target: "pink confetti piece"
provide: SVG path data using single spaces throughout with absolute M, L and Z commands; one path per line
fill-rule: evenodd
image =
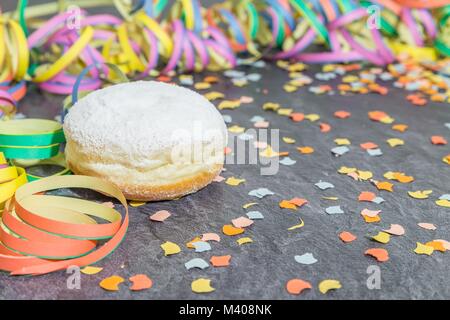
M 163 222 L 164 221 L 171 216 L 170 212 L 166 210 L 160 210 L 162 211 L 157 211 L 157 212 L 150 216 L 150 220 L 159 222 Z
M 237 228 L 244 228 L 249 226 L 253 224 L 255 222 L 252 220 L 247 218 L 242 216 L 243 217 L 241 217 L 234 219 L 231 221 L 233 225 Z
M 268 146 L 266 142 L 260 141 L 254 141 L 254 143 L 253 143 L 255 148 L 260 149 L 264 149 Z
M 401 225 L 397 224 L 391 224 L 389 229 L 383 230 L 384 231 L 390 234 L 400 236 L 405 234 L 405 230 L 404 229 Z
M 381 213 L 381 210 L 370 210 L 366 208 L 361 211 L 361 215 L 373 218 L 377 216 L 377 215 Z
M 446 240 L 440 239 L 435 239 L 437 240 L 433 240 L 441 243 L 442 243 L 443 247 L 447 250 L 450 250 L 450 242 Z
M 355 180 L 358 180 L 359 178 L 358 174 L 355 172 L 351 172 L 347 174 L 347 175 Z
M 240 102 L 245 104 L 250 103 L 251 103 L 255 100 L 253 99 L 255 98 L 247 96 L 243 96 L 240 98 Z
M 269 122 L 265 121 L 262 121 L 254 123 L 254 127 L 257 128 L 268 128 L 270 124 Z
M 203 233 L 201 240 L 204 241 L 213 241 L 220 242 L 220 236 L 218 234 L 214 233 L 205 233 L 204 235 Z
M 418 223 L 418 227 L 419 226 L 424 229 L 429 230 L 436 230 L 436 226 L 434 224 L 428 223 Z
M 221 182 L 225 180 L 225 178 L 219 175 L 217 176 L 212 180 L 215 182 Z

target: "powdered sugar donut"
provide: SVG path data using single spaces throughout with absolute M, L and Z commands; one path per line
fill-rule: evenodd
M 67 142 L 65 152 L 67 164 L 73 172 L 103 178 L 117 185 L 128 199 L 147 201 L 173 199 L 196 191 L 207 185 L 222 170 L 227 136 L 227 131 L 222 116 L 210 102 L 202 96 L 188 89 L 174 85 L 152 81 L 138 81 L 115 85 L 92 92 L 73 105 L 65 119 L 64 128 Z

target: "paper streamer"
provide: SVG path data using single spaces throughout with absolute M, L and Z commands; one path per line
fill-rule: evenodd
M 64 269 L 74 265 L 81 267 L 95 263 L 107 256 L 118 246 L 123 239 L 127 230 L 129 221 L 127 203 L 125 197 L 117 187 L 110 183 L 97 178 L 85 176 L 53 176 L 25 184 L 18 188 L 13 198 L 6 203 L 1 219 L 0 236 L 0 270 L 9 271 L 13 275 L 38 275 Z M 115 198 L 123 205 L 125 212 L 123 219 L 120 213 L 114 209 L 101 204 L 77 198 L 72 198 L 45 194 L 45 192 L 61 188 L 85 188 L 97 191 Z M 99 224 L 92 217 L 108 222 Z M 103 239 L 107 242 L 98 245 Z
M 13 196 L 17 188 L 26 183 L 27 183 L 27 177 L 24 169 L 19 167 L 13 166 L 8 165 L 3 153 L 0 151 L 0 213 L 2 212 L 6 202 L 8 200 Z

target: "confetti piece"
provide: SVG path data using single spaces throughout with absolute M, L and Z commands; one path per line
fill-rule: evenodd
M 432 144 L 437 145 L 445 145 L 447 144 L 447 140 L 444 137 L 440 136 L 432 136 L 431 139 Z
M 427 199 L 432 192 L 432 190 L 425 190 L 421 191 L 408 191 L 408 195 L 413 198 L 418 199 Z
M 269 195 L 274 195 L 274 193 L 270 190 L 266 188 L 260 188 L 252 190 L 248 193 L 248 195 L 257 197 L 261 199 L 262 198 Z
M 226 255 L 222 256 L 212 256 L 210 259 L 210 263 L 215 267 L 226 267 L 230 265 L 231 255 Z
M 342 287 L 340 282 L 337 280 L 331 279 L 327 279 L 320 282 L 318 288 L 319 286 L 319 290 L 322 294 L 326 294 L 329 290 L 334 290 L 339 289 Z
M 297 210 L 297 206 L 289 201 L 287 200 L 281 200 L 283 201 L 279 202 L 279 207 L 283 209 L 286 209 Z
M 387 250 L 383 248 L 372 248 L 365 251 L 366 256 L 367 255 L 369 255 L 376 259 L 377 261 L 381 262 L 385 262 L 389 260 L 389 255 Z
M 304 118 L 312 122 L 314 122 L 320 119 L 320 116 L 317 114 L 308 114 L 304 116 Z
M 220 92 L 213 91 L 211 92 L 205 93 L 203 96 L 210 101 L 214 101 L 215 100 L 224 98 L 225 96 L 224 94 Z
M 240 100 L 223 100 L 225 101 L 221 101 L 217 108 L 220 110 L 229 109 L 235 109 L 239 107 L 240 107 L 241 103 Z
M 295 139 L 288 137 L 282 137 L 282 139 L 285 143 L 289 144 L 293 144 L 297 141 Z
M 247 215 L 249 219 L 255 220 L 259 220 L 264 219 L 264 217 L 262 213 L 258 211 L 251 211 L 245 214 Z
M 263 110 L 270 110 L 275 111 L 279 109 L 280 107 L 281 106 L 277 103 L 267 102 L 268 103 L 264 103 L 262 107 Z
M 255 128 L 268 128 L 270 125 L 271 124 L 267 121 L 263 121 L 259 122 L 255 122 L 254 125 Z
M 391 192 L 393 192 L 393 184 L 389 182 L 385 181 L 381 182 L 377 182 L 376 185 L 376 186 L 378 190 L 383 190 Z
M 211 250 L 211 246 L 208 242 L 202 241 L 196 241 L 192 243 L 192 245 L 195 249 L 195 252 L 202 252 L 209 251 Z
M 318 260 L 314 257 L 312 253 L 306 253 L 302 255 L 297 255 L 294 257 L 295 261 L 301 264 L 310 265 L 316 263 Z
M 334 112 L 334 115 L 336 118 L 345 119 L 350 117 L 351 115 L 351 113 L 347 111 L 341 110 Z
M 368 171 L 365 171 L 357 170 L 358 179 L 366 181 L 367 180 L 372 178 L 373 176 L 372 172 Z
M 222 229 L 222 231 L 225 235 L 232 236 L 236 235 L 241 234 L 246 230 L 242 228 L 237 228 L 232 225 L 224 225 Z
M 301 219 L 300 218 L 300 223 L 296 225 L 289 227 L 288 230 L 290 231 L 301 228 L 305 225 L 304 221 Z
M 190 249 L 195 249 L 194 245 L 193 244 L 193 243 L 198 241 L 202 241 L 202 239 L 201 238 L 197 236 L 198 237 L 196 237 L 187 243 L 186 242 L 186 247 Z
M 330 131 L 331 131 L 331 126 L 329 124 L 325 123 L 324 124 L 323 122 L 319 124 L 320 128 L 320 130 L 322 133 L 326 133 Z
M 414 177 L 405 175 L 406 174 L 400 173 L 395 173 L 394 176 L 394 178 L 398 181 L 402 183 L 410 183 L 410 182 L 414 181 Z M 429 190 L 425 191 L 428 192 L 428 191 Z
M 344 146 L 339 146 L 331 149 L 331 152 L 336 156 L 341 156 L 349 152 L 351 150 L 348 147 Z
M 445 199 L 439 199 L 441 200 L 436 200 L 435 202 L 438 206 L 450 208 L 450 201 Z
M 430 255 L 433 253 L 434 249 L 432 246 L 428 246 L 423 244 L 419 242 L 416 242 L 416 247 L 414 250 L 415 253 L 418 254 Z
M 295 205 L 299 207 L 301 207 L 309 202 L 305 199 L 296 197 L 289 200 L 290 203 Z
M 339 238 L 345 243 L 349 243 L 357 239 L 357 237 L 351 233 L 347 231 L 346 231 L 339 233 Z
M 131 201 L 130 200 L 129 205 L 133 207 L 137 207 L 142 206 L 146 204 L 146 202 L 138 201 Z
M 380 204 L 384 202 L 385 200 L 381 197 L 378 196 L 376 197 L 372 200 L 373 203 Z
M 401 225 L 397 224 L 391 224 L 389 229 L 383 230 L 383 231 L 393 235 L 400 236 L 405 234 L 405 230 L 404 229 Z
M 245 237 L 241 238 L 235 241 L 240 245 L 247 244 L 247 243 L 251 243 L 254 241 L 250 238 L 248 237 Z
M 160 210 L 162 211 L 157 211 L 157 212 L 150 216 L 150 220 L 159 222 L 163 222 L 164 221 L 171 216 L 171 213 L 169 211 L 165 210 Z
M 200 258 L 195 258 L 190 260 L 184 264 L 186 269 L 189 270 L 193 268 L 205 269 L 205 268 L 209 267 L 209 264 L 204 260 Z
M 239 228 L 245 228 L 253 224 L 254 223 L 251 219 L 241 216 L 243 217 L 241 217 L 234 219 L 231 221 L 234 226 L 234 227 Z
M 132 285 L 129 290 L 135 291 L 139 291 L 151 288 L 153 284 L 152 280 L 146 275 L 144 274 L 138 274 L 129 278 L 129 279 L 132 283 Z
M 440 242 L 446 250 L 450 250 L 450 242 L 445 240 L 439 239 L 437 239 L 433 241 L 435 241 Z
M 446 252 L 445 251 L 447 250 L 444 246 L 442 242 L 438 241 L 431 241 L 426 243 L 426 246 L 433 247 L 434 251 Z
M 242 209 L 247 209 L 253 206 L 259 204 L 255 202 L 250 202 L 252 203 L 247 203 L 242 206 L 244 208 Z
M 358 201 L 363 201 L 372 202 L 376 197 L 377 196 L 373 193 L 368 191 L 362 191 L 358 197 Z
M 345 174 L 347 174 L 352 173 L 357 171 L 357 169 L 355 168 L 351 168 L 343 166 L 342 167 L 341 166 L 339 170 L 338 168 L 338 173 Z
M 381 218 L 379 216 L 371 217 L 367 216 L 363 216 L 364 219 L 366 223 L 373 223 L 381 221 Z
M 335 143 L 340 146 L 349 145 L 351 144 L 350 140 L 346 138 L 338 138 L 334 140 Z
M 212 292 L 215 290 L 211 285 L 211 281 L 210 279 L 201 278 L 194 280 L 191 284 L 191 288 L 194 293 L 207 293 Z
M 119 289 L 119 284 L 125 281 L 122 277 L 115 275 L 112 276 L 104 279 L 99 283 L 99 284 L 102 289 L 109 291 L 118 291 Z
M 291 120 L 295 122 L 300 122 L 304 120 L 305 116 L 303 113 L 291 113 L 290 116 Z
M 225 183 L 232 186 L 237 186 L 246 181 L 245 179 L 239 179 L 234 177 L 230 177 L 226 179 Z
M 340 199 L 337 197 L 322 197 L 322 199 L 336 201 Z
M 252 103 L 254 100 L 254 98 L 252 97 L 247 96 L 243 96 L 240 98 L 240 102 L 246 104 Z
M 379 215 L 381 212 L 381 210 L 370 210 L 366 208 L 361 211 L 361 215 L 369 217 L 373 217 L 372 218 Z
M 289 157 L 286 157 L 279 161 L 280 164 L 288 166 L 294 165 L 297 162 Z
M 360 144 L 360 147 L 365 150 L 374 149 L 378 148 L 378 145 L 372 142 L 368 142 Z
M 197 82 L 197 84 L 196 82 L 194 86 L 195 88 L 195 89 L 199 90 L 203 90 L 211 88 L 211 84 L 206 82 Z
M 436 230 L 436 226 L 434 224 L 428 223 L 418 223 L 418 227 L 419 226 L 424 229 L 429 230 Z
M 392 129 L 400 132 L 405 132 L 408 128 L 408 126 L 404 124 L 396 124 L 392 126 Z
M 393 138 L 386 140 L 388 144 L 392 147 L 396 147 L 402 145 L 404 145 L 404 141 L 400 139 L 396 138 Z
M 283 116 L 289 116 L 293 111 L 293 109 L 287 108 L 281 108 L 277 110 L 277 114 Z
M 300 153 L 305 154 L 310 154 L 314 152 L 314 148 L 307 146 L 303 147 L 297 147 L 297 149 Z
M 103 269 L 102 267 L 88 266 L 86 266 L 80 270 L 81 272 L 82 273 L 88 275 L 93 275 L 98 273 L 102 271 Z
M 163 249 L 165 256 L 167 256 L 179 253 L 181 251 L 180 247 L 176 244 L 172 242 L 166 241 L 165 243 L 161 244 L 161 248 Z
M 328 182 L 325 182 L 320 180 L 319 182 L 315 184 L 315 186 L 322 190 L 326 190 L 332 188 L 334 188 L 334 185 Z
M 206 233 L 202 235 L 201 240 L 204 241 L 213 241 L 220 242 L 220 236 L 218 234 L 214 233 Z
M 271 146 L 267 146 L 267 148 L 266 148 L 261 152 L 258 154 L 262 157 L 268 157 L 266 158 L 278 157 L 280 155 L 279 153 L 274 151 Z
M 307 289 L 312 289 L 312 287 L 310 283 L 306 281 L 299 279 L 290 279 L 286 284 L 286 289 L 288 292 L 289 293 L 293 295 L 298 295 L 303 291 Z
M 329 206 L 331 207 L 327 207 L 325 210 L 327 214 L 332 215 L 337 214 L 341 214 L 345 212 L 340 208 L 342 207 L 338 206 Z
M 389 242 L 390 241 L 390 237 L 389 233 L 383 232 L 379 232 L 378 234 L 372 237 L 372 240 L 374 240 L 381 243 L 385 244 Z
M 245 130 L 245 128 L 243 127 L 237 126 L 239 125 L 234 125 L 228 128 L 228 130 L 229 132 L 237 134 L 243 133 Z
M 225 178 L 219 175 L 217 176 L 212 180 L 215 182 L 221 182 L 225 180 Z

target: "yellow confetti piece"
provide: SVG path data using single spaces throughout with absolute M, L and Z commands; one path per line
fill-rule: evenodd
M 194 88 L 198 90 L 202 90 L 211 88 L 211 84 L 207 82 L 199 82 L 194 85 Z
M 372 239 L 376 241 L 381 243 L 386 244 L 390 241 L 390 235 L 388 233 L 384 232 L 379 232 L 377 235 L 372 237 Z
M 436 200 L 435 204 L 436 203 L 439 206 L 443 207 L 450 208 L 450 201 L 445 199 L 439 199 L 441 200 Z
M 238 186 L 240 184 L 245 182 L 247 180 L 243 179 L 239 179 L 234 177 L 230 177 L 224 182 L 227 184 L 233 186 Z
M 205 94 L 204 93 L 204 97 L 210 101 L 214 101 L 215 100 L 224 98 L 226 96 L 223 93 L 215 91 L 211 91 L 213 92 L 209 92 Z
M 220 110 L 229 109 L 235 109 L 239 107 L 240 107 L 241 103 L 240 100 L 224 100 L 223 102 L 222 100 L 218 106 L 219 111 Z
M 372 178 L 373 177 L 373 173 L 369 171 L 363 171 L 359 170 L 357 171 L 358 177 L 358 178 L 365 181 Z
M 244 209 L 247 209 L 251 207 L 252 206 L 257 205 L 257 203 L 255 202 L 251 202 L 253 203 L 247 203 L 242 206 Z
M 241 238 L 235 241 L 240 245 L 247 244 L 247 243 L 251 243 L 254 241 L 250 238 L 248 237 L 245 237 Z
M 419 199 L 427 199 L 432 192 L 432 190 L 424 190 L 422 191 L 408 191 L 408 195 L 412 197 L 412 198 Z
M 302 63 L 298 62 L 300 63 L 291 64 L 293 65 L 288 66 L 287 70 L 291 72 L 293 72 L 302 71 L 306 69 L 306 65 Z
M 320 119 L 320 116 L 317 114 L 308 114 L 304 116 L 304 118 L 312 122 L 314 122 Z
M 235 125 L 234 125 L 228 128 L 228 130 L 229 132 L 238 134 L 244 132 L 246 128 L 242 127 Z
M 287 84 L 283 86 L 283 88 L 286 92 L 291 93 L 297 91 L 298 89 L 297 87 L 292 85 Z
M 383 177 L 390 180 L 395 180 L 395 176 L 397 173 L 395 172 L 389 171 L 385 173 L 384 173 Z
M 119 289 L 119 284 L 125 281 L 122 277 L 115 275 L 112 276 L 104 279 L 99 283 L 99 284 L 101 288 L 102 288 L 109 291 L 118 291 Z
M 329 290 L 335 289 L 339 289 L 342 287 L 340 282 L 337 280 L 331 279 L 327 279 L 322 281 L 319 283 L 319 290 L 322 294 L 326 294 Z
M 392 147 L 395 147 L 400 145 L 404 145 L 404 141 L 400 139 L 396 138 L 393 138 L 386 140 L 388 144 Z
M 146 204 L 146 202 L 138 201 L 131 201 L 130 200 L 129 205 L 133 207 L 138 207 Z
M 248 85 L 248 81 L 245 79 L 235 79 L 234 78 L 233 83 L 236 87 L 244 87 Z
M 392 124 L 395 120 L 395 119 L 388 116 L 386 117 L 384 117 L 379 120 L 379 122 L 386 124 Z
M 357 171 L 357 169 L 355 168 L 351 168 L 343 166 L 338 170 L 338 173 L 345 174 L 347 174 L 352 173 Z
M 86 266 L 80 270 L 81 272 L 82 273 L 88 275 L 93 275 L 98 273 L 104 269 L 101 267 L 90 266 Z
M 322 198 L 322 199 L 336 201 L 340 199 L 337 197 L 331 196 L 325 197 L 327 196 L 323 197 Z
M 180 247 L 176 244 L 168 241 L 162 244 L 161 243 L 161 247 L 164 251 L 165 256 L 167 256 L 179 253 L 181 251 Z
M 298 224 L 288 228 L 289 231 L 301 228 L 306 224 L 304 222 L 301 218 L 300 220 L 300 224 Z
M 350 145 L 351 143 L 349 139 L 345 138 L 338 138 L 334 140 L 335 143 L 340 146 L 343 145 Z
M 293 144 L 297 141 L 295 139 L 288 137 L 282 137 L 282 139 L 285 143 L 289 144 Z
M 211 281 L 210 279 L 201 278 L 194 280 L 191 284 L 191 288 L 194 293 L 207 293 L 211 292 L 215 290 L 211 285 Z
M 293 111 L 293 109 L 289 108 L 281 108 L 277 110 L 277 114 L 283 116 L 289 116 Z
M 280 105 L 277 103 L 269 102 L 265 103 L 264 103 L 262 107 L 264 111 L 265 110 L 269 110 L 276 111 L 280 108 Z
M 279 155 L 279 153 L 274 151 L 271 146 L 269 146 L 258 154 L 260 155 L 260 156 L 269 158 L 274 157 L 278 157 Z
M 356 76 L 352 75 L 347 75 L 349 76 L 346 76 L 342 78 L 342 82 L 347 83 L 357 82 L 360 79 Z
M 385 181 L 383 182 L 378 182 L 376 183 L 376 187 L 380 190 L 384 190 L 386 191 L 393 192 L 393 184 Z
M 433 253 L 434 249 L 434 247 L 425 245 L 419 242 L 417 242 L 416 245 L 417 245 L 414 251 L 417 254 L 423 254 L 430 255 Z

